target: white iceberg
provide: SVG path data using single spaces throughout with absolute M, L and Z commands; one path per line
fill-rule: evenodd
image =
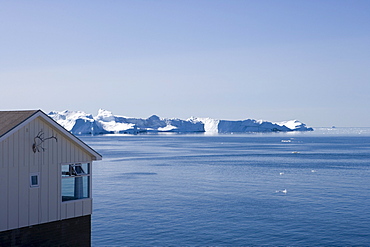
M 135 134 L 147 132 L 169 132 L 184 133 L 195 132 L 218 133 L 236 133 L 259 132 L 299 131 L 310 131 L 314 129 L 308 128 L 304 123 L 294 120 L 277 123 L 267 121 L 250 119 L 242 120 L 219 120 L 208 118 L 196 118 L 192 117 L 186 120 L 163 118 L 153 115 L 146 119 L 138 118 L 132 118 L 114 115 L 109 111 L 100 109 L 96 116 L 80 111 L 51 111 L 48 115 L 72 133 L 77 135 L 121 133 L 130 134 Z

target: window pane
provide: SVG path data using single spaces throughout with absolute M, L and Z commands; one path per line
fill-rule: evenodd
M 75 199 L 74 194 L 74 178 L 64 178 L 66 179 L 62 179 L 62 201 L 73 200 Z
M 80 164 L 80 165 L 85 173 L 88 174 L 90 174 L 90 168 L 89 163 L 82 163 L 84 164 Z
M 72 164 L 62 165 L 62 177 L 75 176 L 82 175 L 86 175 L 90 173 L 90 168 L 89 163 L 86 163 L 82 164 Z
M 32 177 L 31 175 L 31 185 L 33 186 L 37 186 L 38 184 L 38 176 L 37 175 L 33 175 Z
M 62 177 L 70 176 L 72 175 L 71 170 L 71 165 L 62 165 Z
M 62 201 L 74 200 L 78 199 L 89 198 L 89 176 L 82 176 L 80 177 L 73 177 L 63 178 L 62 181 Z
M 77 175 L 85 175 L 86 174 L 83 168 L 79 165 L 77 166 L 74 167 L 74 168 Z
M 86 176 L 82 177 L 83 179 L 83 198 L 88 198 L 90 197 L 89 192 L 89 182 L 90 176 Z

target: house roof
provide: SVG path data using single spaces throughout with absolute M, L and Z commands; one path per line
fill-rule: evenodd
M 17 126 L 30 117 L 38 111 L 36 110 L 28 110 L 24 111 L 0 111 L 0 137 L 2 136 Z
M 102 156 L 89 146 L 71 133 L 64 128 L 42 111 L 40 110 L 27 110 L 23 111 L 0 111 L 0 142 L 4 138 L 8 138 L 5 136 L 11 135 L 11 132 L 19 128 L 23 125 L 29 122 L 38 117 L 42 118 L 49 123 L 54 127 L 63 133 L 72 141 L 81 147 L 88 152 L 93 156 L 95 160 L 101 160 Z

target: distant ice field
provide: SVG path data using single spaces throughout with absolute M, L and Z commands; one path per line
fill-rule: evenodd
M 93 164 L 93 187 L 94 209 L 92 220 L 92 246 L 244 246 L 248 245 L 295 246 L 370 246 L 370 240 L 370 181 L 370 128 L 315 128 L 314 132 L 272 133 L 268 134 L 216 135 L 195 134 L 189 135 L 167 134 L 87 136 L 81 138 L 104 156 L 102 161 Z

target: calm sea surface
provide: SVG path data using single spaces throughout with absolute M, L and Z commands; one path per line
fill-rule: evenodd
M 94 209 L 92 220 L 92 246 L 253 246 L 370 246 L 370 128 L 347 128 L 321 129 L 307 133 L 286 133 L 230 135 L 120 135 L 85 137 L 81 138 L 103 155 L 103 160 L 93 164 L 93 187 Z

